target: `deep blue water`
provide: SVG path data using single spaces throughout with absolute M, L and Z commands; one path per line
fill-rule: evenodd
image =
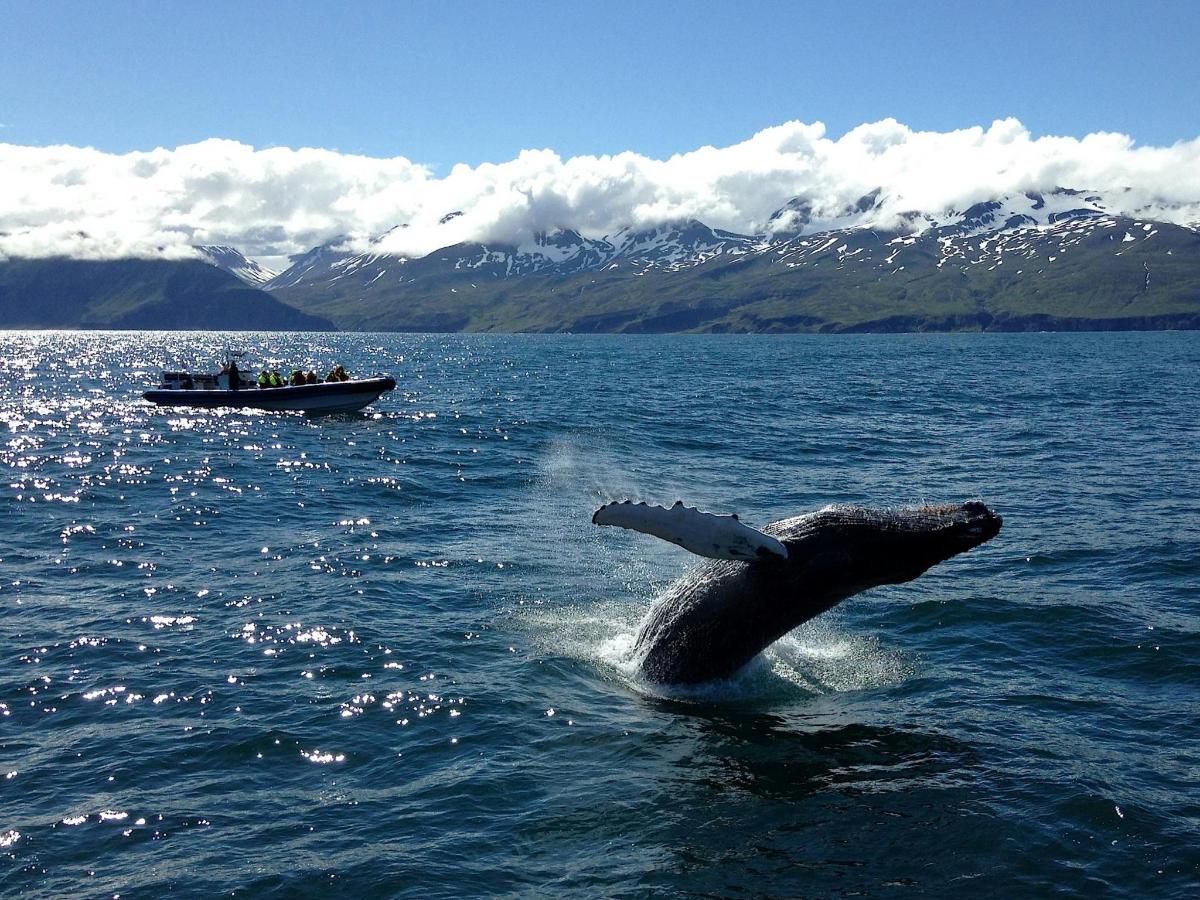
M 254 358 L 396 374 L 400 387 L 359 418 L 153 409 L 139 395 L 163 367 L 209 367 L 227 341 L 221 335 L 0 333 L 0 524 L 0 893 L 24 896 L 734 896 L 1197 896 L 1200 866 L 1200 334 L 930 335 L 831 337 L 239 336 Z M 759 523 L 838 502 L 889 505 L 982 498 L 1006 517 L 1000 537 L 908 584 L 866 593 L 798 629 L 731 682 L 673 695 L 639 684 L 628 660 L 633 632 L 658 591 L 690 566 L 687 552 L 588 521 L 599 502 L 624 497 L 693 503 Z

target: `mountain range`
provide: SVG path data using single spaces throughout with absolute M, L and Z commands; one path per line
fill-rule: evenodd
M 330 321 L 295 309 L 262 290 L 255 289 L 224 269 L 199 259 L 185 260 L 148 259 L 82 260 L 54 257 L 33 259 L 11 258 L 0 260 L 0 328 L 122 329 L 203 330 L 209 329 L 326 331 L 335 328 Z
M 771 216 L 762 235 L 744 235 L 715 229 L 693 219 L 643 229 L 625 228 L 596 239 L 566 229 L 540 234 L 521 245 L 464 243 L 413 258 L 380 252 L 378 239 L 366 252 L 348 252 L 342 239 L 311 250 L 262 286 L 285 302 L 354 330 L 453 331 L 779 331 L 1018 330 L 1200 327 L 1200 228 L 1110 212 L 1110 204 L 1100 195 L 1061 188 L 1048 194 L 1017 194 L 938 214 L 910 214 L 884 228 L 864 224 L 881 203 L 878 193 L 867 194 L 837 219 L 814 223 L 809 202 L 796 197 Z
M 285 271 L 275 274 L 231 247 L 197 246 L 198 261 L 145 261 L 146 295 L 137 303 L 134 272 L 100 279 L 119 286 L 40 327 L 259 327 L 399 331 L 659 332 L 1139 329 L 1200 327 L 1200 227 L 1164 222 L 1171 210 L 1115 213 L 1122 206 L 1097 193 L 1059 189 L 1001 197 L 957 210 L 883 217 L 879 192 L 869 193 L 837 215 L 816 220 L 809 200 L 795 197 L 770 216 L 761 234 L 748 235 L 715 229 L 694 218 L 590 238 L 569 227 L 536 234 L 524 243 L 461 243 L 415 257 L 386 252 L 396 228 L 355 251 L 343 236 L 295 257 Z M 65 260 L 0 261 L 0 324 L 12 324 L 14 280 L 39 291 L 53 290 L 45 273 L 69 265 Z M 178 292 L 194 280 L 189 308 L 206 311 L 190 318 L 179 314 Z M 47 312 L 29 297 L 28 326 Z M 14 278 L 13 268 L 44 269 L 43 276 Z M 252 291 L 230 306 L 223 291 Z M 134 261 L 119 261 L 79 265 L 127 267 Z M 219 287 L 205 271 L 230 279 Z M 248 325 L 246 309 L 259 312 Z

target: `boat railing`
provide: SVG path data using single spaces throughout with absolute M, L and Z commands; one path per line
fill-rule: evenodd
M 228 371 L 217 374 L 207 373 L 194 373 L 182 371 L 163 371 L 159 386 L 160 390 L 229 390 Z M 390 377 L 384 373 L 375 373 L 351 378 L 344 382 L 331 382 L 321 379 L 313 384 L 319 385 L 334 384 L 348 384 L 373 381 Z M 254 376 L 239 372 L 239 390 L 256 390 L 263 389 Z M 295 387 L 307 385 L 285 385 L 277 387 Z

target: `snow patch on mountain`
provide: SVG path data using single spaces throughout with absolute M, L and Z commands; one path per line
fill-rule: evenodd
M 255 287 L 262 287 L 276 277 L 277 273 L 244 255 L 237 249 L 227 246 L 194 246 L 195 250 L 205 262 L 231 273 L 244 282 Z

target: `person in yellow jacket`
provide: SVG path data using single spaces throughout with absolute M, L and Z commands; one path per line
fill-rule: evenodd
M 257 379 L 258 386 L 261 388 L 265 388 L 270 385 L 268 370 L 263 369 L 260 373 Z

